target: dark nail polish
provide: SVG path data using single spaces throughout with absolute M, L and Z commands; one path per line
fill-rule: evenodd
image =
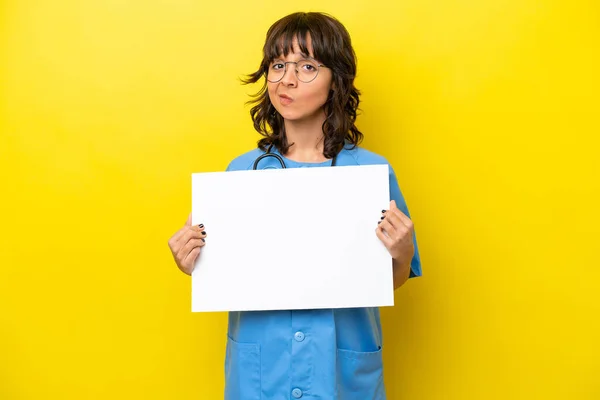
M 382 210 L 382 213 L 386 213 L 387 210 Z
M 383 221 L 378 221 L 378 225 L 379 224 Z
M 203 238 L 200 239 L 204 242 L 205 242 L 205 239 Z
M 381 219 L 382 220 L 386 217 L 384 216 L 382 216 Z
M 204 231 L 203 231 L 200 233 L 204 235 L 207 233 Z
M 204 226 L 205 225 L 201 224 L 200 223 L 199 228 L 203 228 Z

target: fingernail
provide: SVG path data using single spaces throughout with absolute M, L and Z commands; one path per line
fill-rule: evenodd
M 200 232 L 204 235 L 207 233 L 204 231 Z
M 382 213 L 386 213 L 387 210 L 382 210 Z
M 378 225 L 379 224 L 383 221 L 378 221 Z
M 381 219 L 382 220 L 386 217 L 384 216 L 382 216 Z
M 203 228 L 204 226 L 205 225 L 201 224 L 200 223 L 199 228 Z
M 205 242 L 205 239 L 203 238 L 200 239 L 204 242 Z

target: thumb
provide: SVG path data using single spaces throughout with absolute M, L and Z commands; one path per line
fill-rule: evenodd
M 191 226 L 192 218 L 192 213 L 190 213 L 187 220 L 185 225 L 187 226 Z
M 398 209 L 396 204 L 395 200 L 391 200 L 390 203 L 390 209 Z

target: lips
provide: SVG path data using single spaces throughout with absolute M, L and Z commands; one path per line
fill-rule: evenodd
M 293 99 L 289 96 L 285 94 L 279 94 L 280 102 L 283 105 L 288 105 L 292 103 L 293 101 Z

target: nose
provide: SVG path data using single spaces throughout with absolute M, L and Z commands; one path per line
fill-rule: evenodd
M 296 64 L 294 63 L 286 63 L 285 66 L 285 70 L 284 75 L 281 81 L 282 85 L 289 86 L 293 87 L 297 86 L 298 80 L 297 82 L 296 69 Z

